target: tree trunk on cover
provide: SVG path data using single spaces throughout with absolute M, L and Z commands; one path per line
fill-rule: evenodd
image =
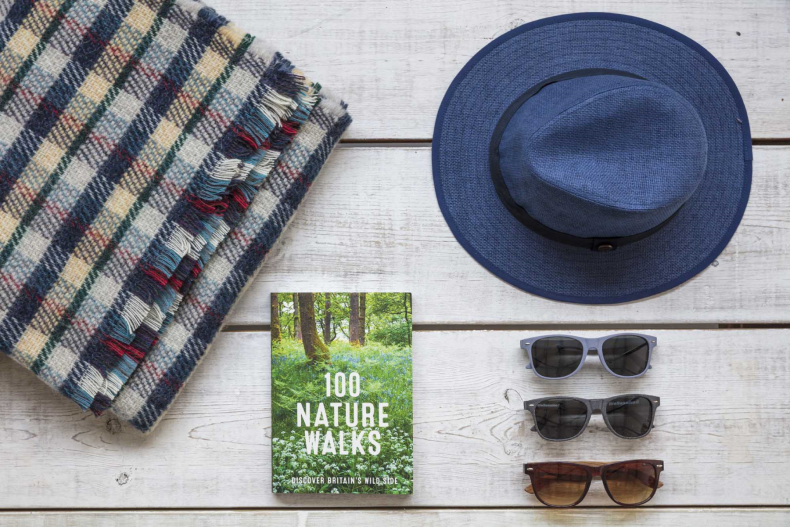
M 359 343 L 363 346 L 365 345 L 366 323 L 366 293 L 360 293 L 359 300 Z
M 320 338 L 316 325 L 314 299 L 313 293 L 299 293 L 298 295 L 302 340 L 306 356 L 310 362 L 330 362 L 330 356 L 328 348 Z
M 330 310 L 331 306 L 331 293 L 325 293 L 325 307 L 323 329 L 324 342 L 328 345 L 332 342 L 331 334 L 331 330 L 332 318 Z
M 281 338 L 280 315 L 279 317 L 280 309 L 279 301 L 277 293 L 271 293 L 271 337 L 272 341 L 279 341 Z
M 350 293 L 350 307 L 349 330 L 349 342 L 353 345 L 360 345 L 360 340 L 359 330 L 360 326 L 360 312 L 359 293 Z
M 411 341 L 412 337 L 411 333 L 410 316 L 410 307 L 411 295 L 411 293 L 404 294 L 404 316 L 408 331 L 407 330 L 408 340 L 408 345 L 411 346 Z
M 302 330 L 300 320 L 300 309 L 298 297 L 298 294 L 294 293 L 293 295 L 294 311 L 294 334 L 297 340 L 303 340 L 302 335 Z

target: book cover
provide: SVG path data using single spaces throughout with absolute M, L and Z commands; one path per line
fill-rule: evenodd
M 326 493 L 413 494 L 412 359 L 412 306 L 410 293 L 273 293 L 271 306 L 272 378 L 272 476 L 274 493 Z

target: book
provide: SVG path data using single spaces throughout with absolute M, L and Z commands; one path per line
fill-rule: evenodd
M 277 493 L 384 494 L 413 494 L 412 325 L 411 293 L 273 293 L 271 298 L 272 430 L 272 492 Z

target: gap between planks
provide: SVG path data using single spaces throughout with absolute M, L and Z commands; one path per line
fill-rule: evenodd
M 373 147 L 378 148 L 399 148 L 422 147 L 430 147 L 432 144 L 432 138 L 404 138 L 400 139 L 390 138 L 374 138 L 372 139 L 341 139 L 339 146 L 342 148 L 369 148 Z M 763 139 L 757 138 L 752 138 L 752 146 L 790 146 L 790 138 L 767 138 Z
M 790 329 L 790 324 L 770 323 L 761 324 L 755 323 L 735 323 L 717 324 L 713 323 L 689 324 L 636 324 L 632 323 L 624 324 L 595 324 L 573 323 L 553 324 L 542 323 L 538 324 L 413 324 L 413 332 L 469 331 L 510 331 L 539 329 L 540 330 L 608 330 L 612 329 L 621 330 L 697 330 L 764 329 Z M 254 324 L 229 325 L 220 330 L 225 333 L 246 332 L 269 332 L 271 328 L 269 324 Z
M 303 507 L 213 507 L 209 508 L 193 507 L 98 508 L 90 508 L 0 509 L 0 514 L 31 513 L 65 514 L 70 513 L 134 512 L 138 513 L 155 512 L 187 512 L 192 513 L 207 512 L 293 512 L 303 511 L 318 512 L 322 511 L 333 512 L 359 512 L 374 513 L 380 511 L 462 511 L 466 512 L 481 511 L 546 511 L 551 509 L 541 505 L 529 506 L 452 506 L 381 506 L 373 507 L 323 506 L 310 505 Z M 650 510 L 675 511 L 691 510 L 696 511 L 710 510 L 725 511 L 760 510 L 773 510 L 790 512 L 790 505 L 671 505 L 641 506 L 637 509 L 618 506 L 588 506 L 580 505 L 569 508 L 556 510 L 569 512 L 602 510 L 621 511 L 646 511 Z

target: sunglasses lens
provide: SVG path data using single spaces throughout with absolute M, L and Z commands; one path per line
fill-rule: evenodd
M 624 505 L 635 505 L 640 504 L 650 499 L 657 485 L 658 476 L 655 468 L 652 464 L 639 462 L 629 462 L 609 468 L 605 474 L 605 483 L 612 498 L 617 502 Z
M 576 339 L 565 337 L 550 337 L 540 339 L 534 342 L 531 347 L 533 367 L 539 375 L 549 378 L 560 378 L 571 374 L 577 369 L 584 357 L 584 349 L 582 343 Z
M 536 405 L 535 412 L 536 427 L 541 436 L 547 439 L 562 440 L 573 438 L 583 430 L 587 419 L 587 406 L 578 400 L 561 398 L 543 400 Z
M 649 433 L 653 418 L 653 414 L 650 401 L 646 397 L 636 396 L 625 396 L 616 398 L 609 401 L 606 406 L 606 412 L 609 423 L 614 432 L 619 435 L 628 438 L 639 438 Z
M 587 488 L 587 472 L 580 467 L 558 463 L 551 463 L 534 469 L 533 480 L 533 489 L 536 495 L 543 503 L 553 506 L 570 506 L 581 500 Z
M 635 336 L 621 336 L 609 338 L 605 341 L 602 347 L 604 361 L 611 371 L 617 375 L 628 377 L 632 377 L 643 373 L 648 367 L 649 346 L 647 340 L 641 337 Z

